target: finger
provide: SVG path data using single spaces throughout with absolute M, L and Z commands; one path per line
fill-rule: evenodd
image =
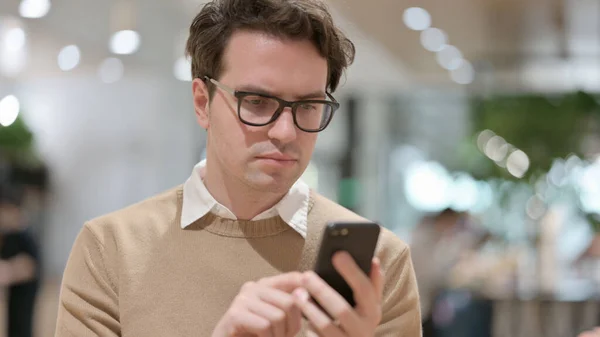
M 323 336 L 318 336 L 320 335 L 316 332 L 316 328 L 311 324 L 313 323 L 308 322 L 308 327 L 307 336 L 310 337 L 321 337 Z
M 330 337 L 344 337 L 345 335 L 341 329 L 335 325 L 331 319 L 315 305 L 309 300 L 310 295 L 306 290 L 299 288 L 293 294 L 297 305 L 301 310 L 309 323 L 319 335 Z
M 336 320 L 337 320 L 346 331 L 359 331 L 361 319 L 355 311 L 350 305 L 337 291 L 332 288 L 314 272 L 306 272 L 303 284 L 306 291 L 313 296 L 320 306 Z M 317 308 L 317 306 L 311 302 L 311 305 Z M 322 312 L 320 308 L 318 312 Z
M 302 313 L 299 307 L 298 307 L 295 302 L 292 308 L 288 313 L 287 317 L 286 334 L 287 337 L 294 337 L 299 333 L 301 329 L 302 317 Z
M 248 311 L 244 311 L 236 315 L 236 321 L 238 325 L 239 330 L 250 333 L 259 337 L 277 337 L 272 334 L 270 322 L 264 318 L 260 316 Z
M 375 257 L 372 262 L 372 266 L 370 276 L 371 282 L 374 286 L 377 297 L 379 301 L 377 302 L 381 303 L 383 295 L 384 279 L 379 258 Z
M 281 336 L 285 336 L 286 332 L 286 322 L 287 320 L 286 313 L 282 310 L 268 303 L 260 301 L 254 301 L 249 303 L 247 308 L 251 313 L 255 314 L 260 317 L 267 320 L 268 323 L 273 336 L 277 337 Z
M 285 292 L 277 289 L 269 288 L 266 286 L 261 286 L 257 292 L 258 297 L 263 301 L 272 305 L 284 311 L 286 315 L 285 334 L 287 336 L 295 336 L 300 331 L 301 325 L 301 318 L 302 320 L 300 309 L 296 306 L 293 296 Z
M 301 287 L 302 281 L 302 273 L 298 272 L 290 272 L 275 276 L 262 279 L 258 281 L 259 284 L 284 291 L 291 294 L 295 289 Z
M 363 313 L 367 313 L 375 309 L 375 308 L 379 302 L 377 301 L 378 297 L 373 283 L 369 278 L 360 268 L 349 253 L 345 252 L 339 252 L 334 255 L 332 263 L 336 269 L 352 289 L 356 303 Z

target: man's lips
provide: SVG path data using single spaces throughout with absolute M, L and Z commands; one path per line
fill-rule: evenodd
M 277 161 L 286 162 L 290 162 L 297 161 L 297 159 L 288 155 L 281 154 L 277 153 L 272 153 L 274 154 L 267 154 L 256 156 L 256 158 L 261 159 L 265 159 Z

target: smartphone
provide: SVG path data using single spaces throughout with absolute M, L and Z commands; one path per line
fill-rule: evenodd
M 351 306 L 355 307 L 355 302 L 352 289 L 334 267 L 332 262 L 332 258 L 335 253 L 339 251 L 345 251 L 349 253 L 363 272 L 367 275 L 370 275 L 371 267 L 380 232 L 380 227 L 377 223 L 367 222 L 336 222 L 328 224 L 324 230 L 314 270 L 317 274 L 342 296 Z

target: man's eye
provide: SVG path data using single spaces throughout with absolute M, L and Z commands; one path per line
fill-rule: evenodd
M 264 100 L 260 99 L 249 99 L 251 100 L 247 100 L 247 102 L 253 105 L 259 105 L 264 103 Z
M 303 104 L 299 107 L 301 107 L 301 109 L 306 110 L 314 110 L 317 108 L 314 105 L 310 104 Z

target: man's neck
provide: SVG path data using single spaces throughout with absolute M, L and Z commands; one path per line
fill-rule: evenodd
M 204 183 L 208 191 L 217 202 L 231 210 L 239 220 L 250 220 L 277 204 L 285 195 L 285 193 L 267 193 L 253 189 L 237 179 L 227 179 L 223 170 L 219 169 L 218 165 L 212 165 L 208 159 L 204 176 Z

